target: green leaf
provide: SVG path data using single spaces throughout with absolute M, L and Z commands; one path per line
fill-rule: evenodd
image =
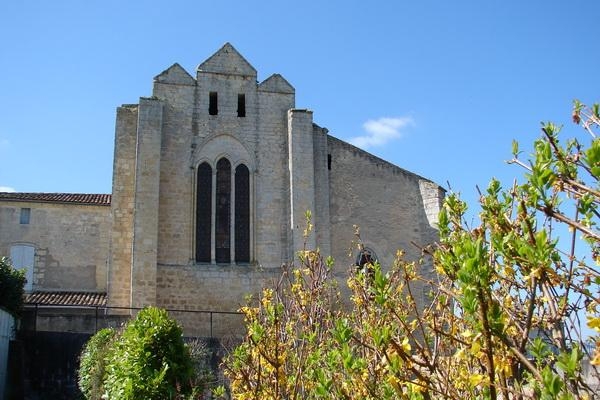
M 512 145 L 512 153 L 514 157 L 517 157 L 519 153 L 519 143 L 515 140 L 513 138 Z

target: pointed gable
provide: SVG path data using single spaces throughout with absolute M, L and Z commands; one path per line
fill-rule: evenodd
M 225 43 L 222 48 L 198 66 L 197 71 L 203 72 L 236 75 L 249 76 L 256 76 L 257 72 L 247 60 L 229 43 Z
M 172 84 L 193 85 L 196 83 L 194 78 L 183 68 L 177 63 L 175 63 L 170 67 L 162 72 L 154 78 L 154 82 Z
M 279 74 L 274 74 L 259 84 L 258 91 L 279 93 L 288 94 L 295 94 L 295 88 L 286 80 Z

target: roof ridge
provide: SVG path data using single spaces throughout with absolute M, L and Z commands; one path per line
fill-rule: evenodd
M 91 205 L 111 205 L 112 194 L 76 193 L 67 193 L 55 192 L 51 193 L 47 192 L 0 192 L 0 201 L 23 201 L 38 202 L 61 203 L 67 203 Z

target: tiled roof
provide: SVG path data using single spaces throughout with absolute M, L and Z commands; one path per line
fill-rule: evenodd
M 25 305 L 56 306 L 98 306 L 102 307 L 106 306 L 106 293 L 74 292 L 60 291 L 62 292 L 34 292 L 26 294 L 25 299 Z
M 111 202 L 111 194 L 88 194 L 66 193 L 31 193 L 9 192 L 0 192 L 0 201 L 15 201 L 38 202 L 70 203 L 75 204 L 109 206 Z

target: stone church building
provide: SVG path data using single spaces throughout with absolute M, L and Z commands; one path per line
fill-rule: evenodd
M 295 88 L 277 73 L 258 83 L 256 70 L 230 44 L 226 44 L 198 67 L 194 77 L 176 63 L 154 78 L 152 96 L 141 98 L 138 104 L 123 105 L 117 109 L 112 194 L 0 193 L 0 255 L 10 256 L 16 266 L 27 269 L 29 304 L 103 305 L 128 308 L 155 305 L 170 309 L 236 311 L 248 293 L 255 293 L 278 277 L 281 265 L 294 259 L 294 252 L 304 247 L 305 212 L 310 209 L 315 231 L 306 244 L 336 258 L 336 275 L 343 279 L 360 256 L 352 246 L 355 225 L 359 226 L 367 249 L 385 265 L 391 263 L 396 250 L 401 247 L 416 258 L 419 252 L 410 242 L 426 244 L 437 238 L 436 221 L 444 191 L 436 183 L 384 161 L 328 134 L 328 130 L 313 123 L 313 111 L 295 107 Z

